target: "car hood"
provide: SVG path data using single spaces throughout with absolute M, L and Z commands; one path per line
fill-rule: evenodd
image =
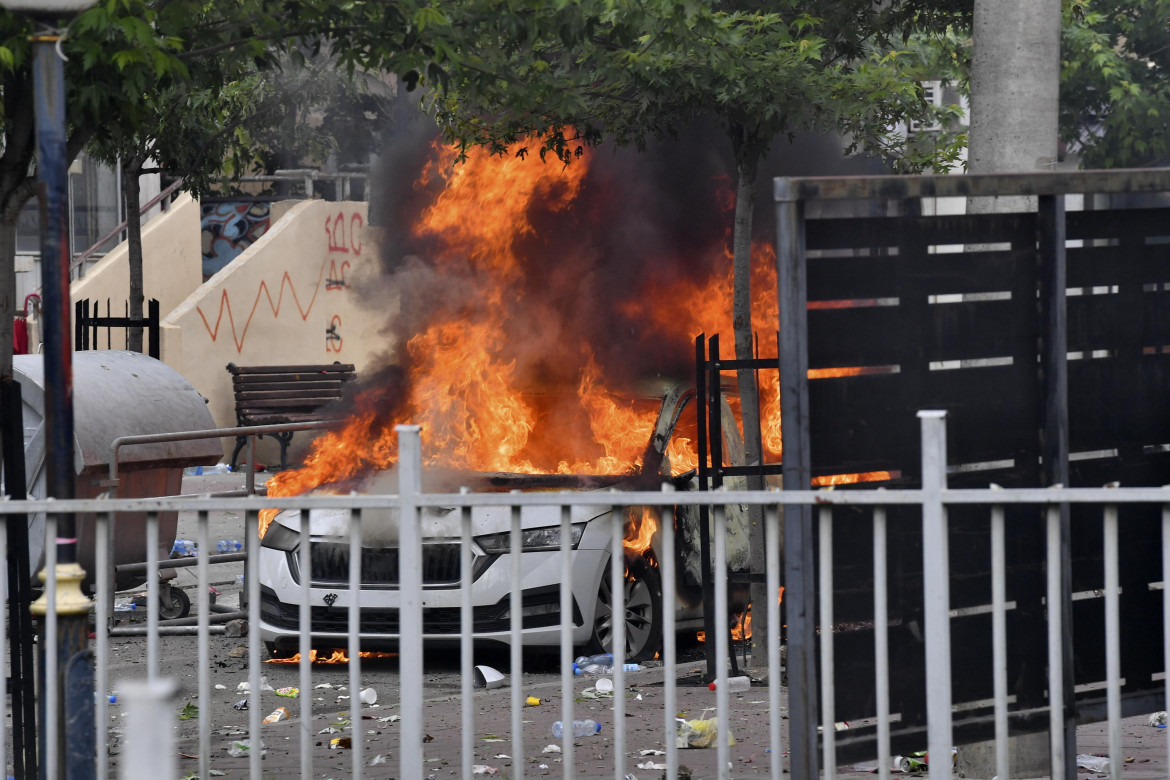
M 398 543 L 399 513 L 397 508 L 363 509 L 363 543 L 368 546 L 384 546 Z M 448 507 L 424 507 L 420 509 L 422 538 L 429 541 L 459 539 L 461 535 L 461 509 Z M 310 533 L 312 537 L 347 537 L 349 532 L 350 512 L 344 509 L 309 509 Z M 511 527 L 511 507 L 492 507 L 472 508 L 472 536 L 508 532 Z M 560 524 L 560 508 L 553 506 L 530 506 L 521 508 L 521 526 L 526 529 L 552 526 Z M 572 508 L 571 518 L 574 523 L 585 522 L 607 513 L 604 507 L 587 506 Z M 301 510 L 283 510 L 273 521 L 300 533 Z

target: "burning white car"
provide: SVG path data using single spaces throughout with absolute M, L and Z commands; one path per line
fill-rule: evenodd
M 555 507 L 523 507 L 521 580 L 524 647 L 557 646 L 560 641 L 560 586 L 566 581 L 572 586 L 572 634 L 576 646 L 611 650 L 614 622 L 609 570 L 612 520 L 626 524 L 624 615 L 627 659 L 649 659 L 659 650 L 662 636 L 662 587 L 657 565 L 664 554 L 675 555 L 679 577 L 676 610 L 680 630 L 701 624 L 699 529 L 697 513 L 681 508 L 675 512 L 676 550 L 662 551 L 657 531 L 658 511 L 649 507 L 622 507 L 605 512 L 596 507 L 576 507 L 571 515 L 573 562 L 567 581 L 560 558 L 560 509 Z M 260 634 L 274 657 L 296 653 L 300 639 L 300 608 L 307 550 L 311 574 L 312 646 L 317 649 L 344 648 L 348 642 L 348 608 L 356 599 L 349 589 L 349 513 L 312 510 L 309 540 L 301 539 L 299 511 L 279 513 L 265 531 L 259 547 Z M 507 507 L 476 507 L 472 513 L 472 565 L 474 630 L 476 641 L 510 643 L 511 576 L 510 545 L 511 513 Z M 460 571 L 460 510 L 430 507 L 422 512 L 424 609 L 423 618 L 424 642 L 457 644 L 460 637 L 460 586 L 465 573 Z M 379 516 L 366 509 L 363 519 L 362 584 L 355 603 L 359 603 L 362 649 L 393 649 L 399 637 L 397 519 L 388 509 Z M 468 475 L 468 486 L 498 490 L 572 485 L 584 489 L 636 484 L 643 487 L 671 478 L 681 490 L 694 485 L 693 471 L 671 477 L 670 444 L 688 425 L 679 419 L 694 393 L 675 388 L 664 397 L 640 476 Z M 747 517 L 740 507 L 728 507 L 729 569 L 747 571 Z M 743 451 L 735 424 L 725 425 L 724 442 L 733 463 Z M 725 405 L 723 420 L 734 419 Z

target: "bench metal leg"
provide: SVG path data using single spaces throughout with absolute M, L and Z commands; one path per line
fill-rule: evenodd
M 293 432 L 288 432 L 280 432 L 273 434 L 280 441 L 280 466 L 281 470 L 288 470 L 287 449 L 293 437 Z
M 245 445 L 248 438 L 247 436 L 237 436 L 235 446 L 230 461 L 230 468 L 232 472 L 236 471 L 238 455 Z

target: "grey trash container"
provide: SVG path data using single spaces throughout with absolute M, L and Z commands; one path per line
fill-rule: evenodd
M 202 396 L 176 371 L 149 356 L 127 351 L 81 351 L 73 354 L 73 370 L 76 497 L 93 498 L 107 490 L 99 484 L 108 477 L 111 445 L 117 437 L 213 429 L 216 425 Z M 219 438 L 125 446 L 119 450 L 119 498 L 175 496 L 181 492 L 183 471 L 186 467 L 215 465 L 223 456 Z M 14 376 L 21 385 L 27 489 L 29 497 L 40 498 L 45 496 L 44 401 L 43 358 L 39 355 L 14 355 Z M 145 513 L 118 516 L 109 560 L 115 565 L 146 561 Z M 77 518 L 79 564 L 87 571 L 86 590 L 92 584 L 94 571 L 94 515 L 85 513 Z M 29 517 L 29 560 L 34 577 L 44 566 L 44 514 Z M 174 542 L 178 517 L 175 512 L 159 513 L 159 557 L 167 559 Z M 143 575 L 121 575 L 114 584 L 121 591 L 143 583 Z

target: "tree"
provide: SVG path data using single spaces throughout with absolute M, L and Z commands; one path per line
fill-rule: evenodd
M 1167 36 L 1166 20 L 1170 17 L 1170 0 L 1068 0 L 1064 5 L 1061 64 L 1060 137 L 1080 157 L 1084 168 L 1136 167 L 1164 163 L 1170 151 L 1170 46 Z
M 568 164 L 582 146 L 606 140 L 643 147 L 650 137 L 669 135 L 699 119 L 715 120 L 729 141 L 735 165 L 735 211 L 732 235 L 734 336 L 737 359 L 754 358 L 751 321 L 750 256 L 757 170 L 778 137 L 799 130 L 837 130 L 847 134 L 853 146 L 888 153 L 905 150 L 893 132 L 898 121 L 928 112 L 916 79 L 901 68 L 912 60 L 891 49 L 893 36 L 963 18 L 968 3 L 913 0 L 877 4 L 863 0 L 701 2 L 679 3 L 668 0 L 593 1 L 560 3 L 466 0 L 452 7 L 452 26 L 479 33 L 450 55 L 449 82 L 434 94 L 431 108 L 450 139 L 465 145 L 482 144 L 501 152 L 523 137 L 538 136 L 541 154 L 552 153 Z M 753 371 L 738 372 L 747 464 L 762 463 L 758 394 Z M 763 523 L 753 518 L 753 548 L 763 550 Z M 925 164 L 925 158 L 901 158 L 907 168 Z M 757 637 L 768 634 L 757 614 Z M 752 478 L 748 487 L 762 488 L 762 478 Z M 752 596 L 759 604 L 766 595 L 759 591 Z

